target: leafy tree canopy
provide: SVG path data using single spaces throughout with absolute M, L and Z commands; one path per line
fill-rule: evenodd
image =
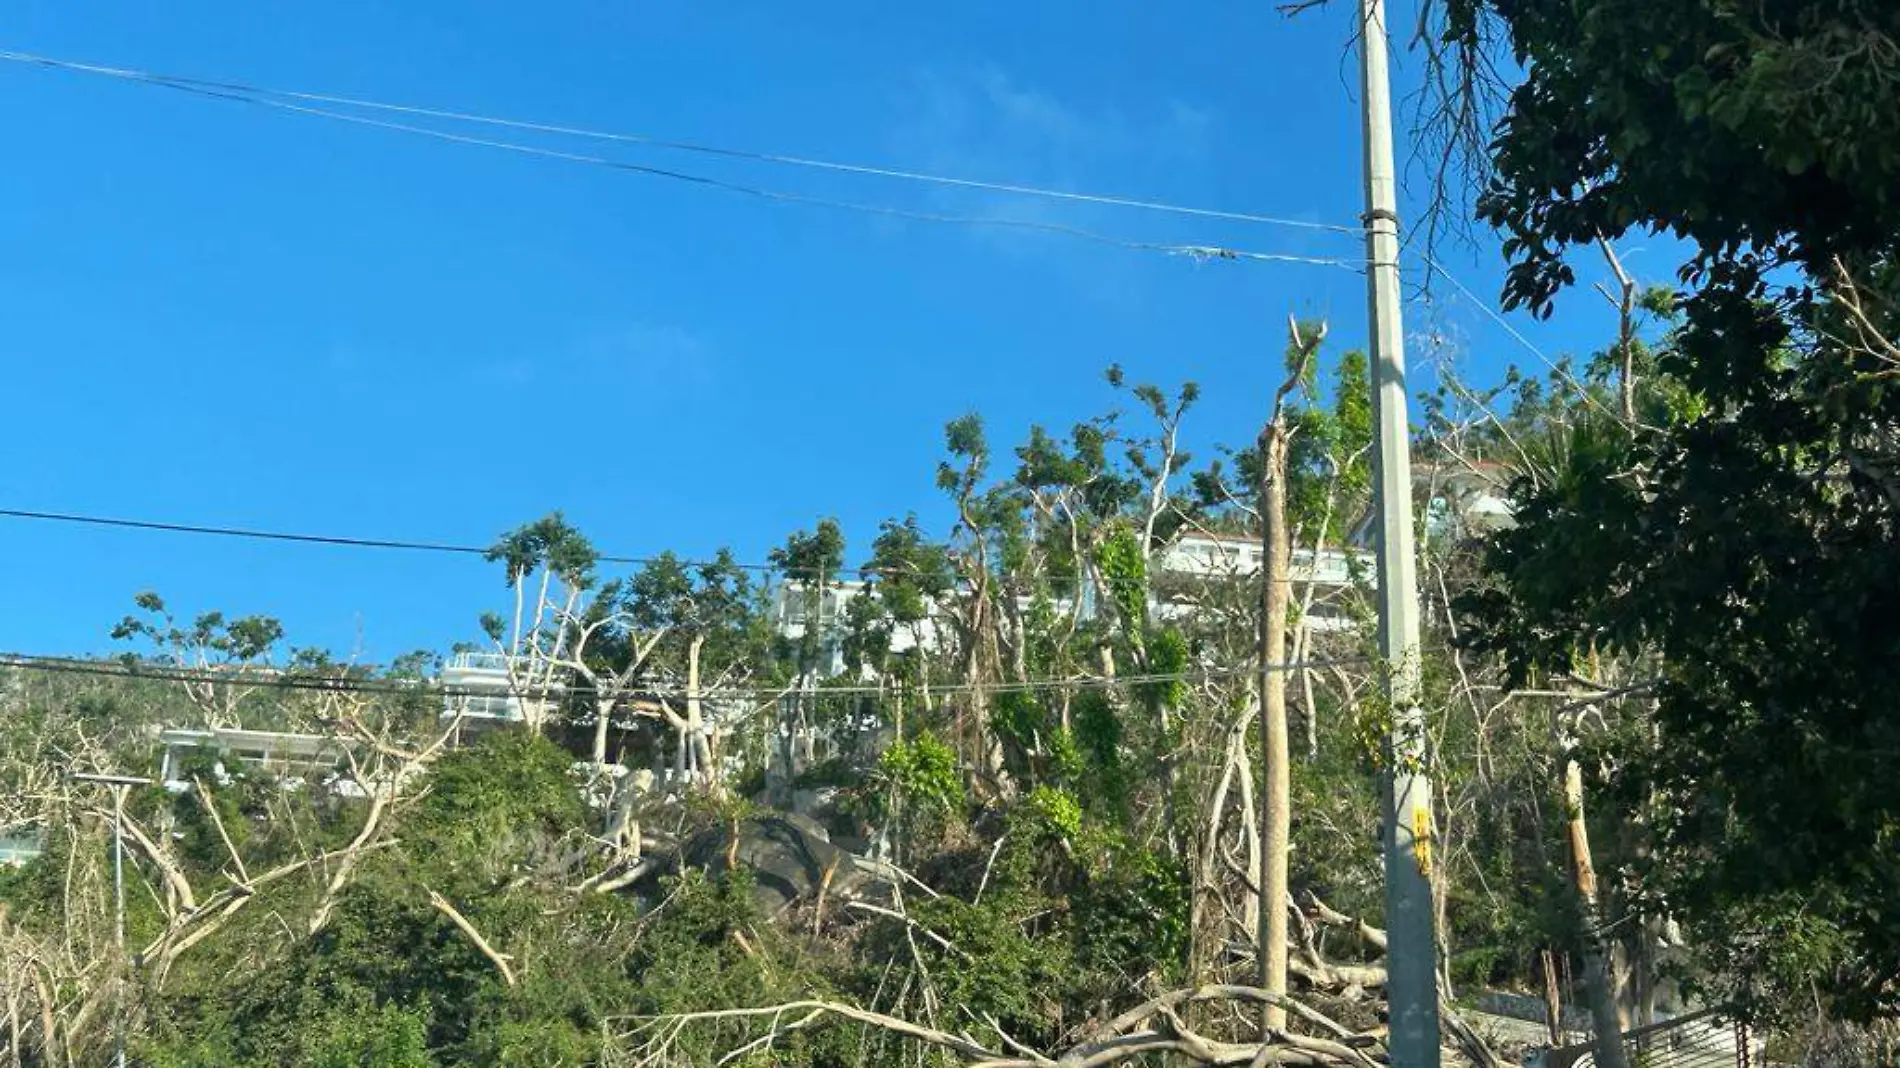
M 1495 174 L 1478 203 L 1481 217 L 1504 231 L 1511 267 L 1504 298 L 1546 315 L 1575 276 L 1569 252 L 1638 230 L 1687 240 L 1680 327 L 1658 356 L 1651 400 L 1633 425 L 1594 415 L 1567 432 L 1565 470 L 1546 484 L 1520 484 L 1519 528 L 1501 537 L 1490 558 L 1496 587 L 1466 601 L 1488 644 L 1508 651 L 1518 668 L 1588 678 L 1596 654 L 1657 655 L 1658 741 L 1626 777 L 1651 800 L 1660 844 L 1646 882 L 1659 907 L 1691 918 L 1740 995 L 1814 995 L 1863 1018 L 1900 1007 L 1899 806 L 1888 785 L 1900 774 L 1900 722 L 1883 707 L 1900 678 L 1900 530 L 1900 397 L 1895 396 L 1896 252 L 1900 252 L 1900 6 L 1872 0 L 1635 3 L 1622 0 L 1456 0 L 1453 32 L 1470 34 L 1480 13 L 1500 20 L 1526 73 L 1490 146 Z

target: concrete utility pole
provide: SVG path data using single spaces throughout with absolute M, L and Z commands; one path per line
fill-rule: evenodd
M 1385 802 L 1385 868 L 1387 885 L 1388 983 L 1391 1064 L 1396 1068 L 1434 1068 L 1440 1063 L 1436 936 L 1430 876 L 1432 821 L 1419 693 L 1419 601 L 1412 512 L 1408 421 L 1398 262 L 1399 248 L 1391 114 L 1387 28 L 1383 0 L 1360 0 L 1368 284 L 1376 425 L 1377 572 L 1380 603 L 1380 640 L 1387 671 L 1387 693 L 1392 723 L 1388 744 L 1389 790 Z
M 120 971 L 122 984 L 127 963 L 124 934 L 124 894 L 123 861 L 124 802 L 127 789 L 132 786 L 150 785 L 154 780 L 142 777 L 80 773 L 70 773 L 69 778 L 75 781 L 91 782 L 111 786 L 113 794 L 114 840 L 113 869 L 115 912 L 114 945 L 121 967 Z M 122 987 L 115 1002 L 115 1068 L 126 1068 L 125 994 Z

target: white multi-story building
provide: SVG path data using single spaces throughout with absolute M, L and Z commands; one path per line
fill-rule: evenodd
M 241 767 L 253 767 L 284 775 L 333 770 L 346 762 L 344 743 L 337 737 L 233 728 L 194 729 L 188 728 L 161 729 L 158 740 L 163 748 L 159 781 L 168 789 L 178 793 L 192 788 L 184 769 L 189 753 L 204 751 L 216 755 L 215 773 L 224 779 Z
M 1258 575 L 1265 554 L 1259 537 L 1190 531 L 1157 553 L 1154 565 L 1156 583 L 1166 591 L 1151 608 L 1160 619 L 1182 620 L 1201 610 L 1201 599 L 1192 596 L 1195 586 L 1245 580 Z M 1311 607 L 1305 618 L 1315 630 L 1338 630 L 1351 626 L 1351 618 L 1343 611 L 1345 596 L 1360 584 L 1370 587 L 1374 582 L 1373 558 L 1365 549 L 1351 545 L 1318 550 L 1296 547 L 1291 550 L 1290 571 L 1295 605 Z
M 548 693 L 521 693 L 523 686 L 510 670 L 508 657 L 501 653 L 463 650 L 455 653 L 443 667 L 440 680 L 444 693 L 443 719 L 451 719 L 459 715 L 464 723 L 478 728 L 485 725 L 519 723 L 525 720 L 524 701 L 557 702 L 561 685 L 552 684 Z
M 856 580 L 839 580 L 825 584 L 816 599 L 808 584 L 801 582 L 781 583 L 773 589 L 769 610 L 771 622 L 777 634 L 792 643 L 803 640 L 812 621 L 814 603 L 817 599 L 817 621 L 820 644 L 818 663 L 821 674 L 836 675 L 844 670 L 842 639 L 849 604 L 859 597 L 878 597 L 874 584 Z M 939 647 L 941 627 L 941 607 L 933 601 L 926 604 L 926 618 L 914 624 L 893 625 L 889 649 L 895 653 L 904 653 L 916 648 L 933 649 Z
M 1182 619 L 1198 611 L 1199 600 L 1176 595 L 1195 584 L 1243 580 L 1259 571 L 1262 548 L 1257 538 L 1202 533 L 1185 535 L 1156 554 L 1154 563 L 1157 591 L 1149 607 L 1158 619 Z M 1296 584 L 1314 583 L 1312 622 L 1316 628 L 1338 629 L 1350 623 L 1336 608 L 1341 596 L 1360 581 L 1370 581 L 1370 559 L 1363 549 L 1346 548 L 1321 551 L 1293 550 L 1293 577 Z M 841 580 L 826 584 L 816 605 L 821 638 L 819 672 L 834 676 L 844 671 L 842 640 L 848 606 L 859 597 L 877 597 L 875 585 L 858 580 Z M 805 582 L 786 582 L 774 588 L 770 610 L 772 624 L 779 636 L 791 641 L 803 640 L 812 621 L 815 594 Z M 940 605 L 929 603 L 925 620 L 892 628 L 891 651 L 901 653 L 915 648 L 938 649 L 944 625 Z M 1054 607 L 1064 613 L 1074 610 L 1074 602 L 1059 598 Z M 1085 596 L 1082 610 L 1086 614 L 1092 610 L 1092 598 Z
M 1264 551 L 1259 537 L 1190 530 L 1158 551 L 1151 563 L 1154 597 L 1149 608 L 1156 618 L 1179 621 L 1205 610 L 1205 599 L 1196 595 L 1196 586 L 1258 576 Z M 1353 626 L 1348 596 L 1354 589 L 1377 586 L 1372 548 L 1374 516 L 1366 516 L 1350 530 L 1343 545 L 1318 549 L 1295 547 L 1290 554 L 1294 602 L 1306 610 L 1305 621 L 1316 630 L 1340 630 Z M 1455 467 L 1423 467 L 1416 473 L 1428 539 L 1482 536 L 1512 525 L 1512 508 L 1501 489 L 1507 473 L 1497 464 L 1479 463 Z M 834 676 L 844 670 L 841 640 L 849 604 L 857 598 L 877 595 L 873 584 L 842 579 L 825 585 L 817 605 L 816 622 L 821 634 L 820 671 Z M 774 589 L 770 612 L 777 633 L 788 640 L 802 640 L 813 620 L 813 596 L 808 584 L 788 581 Z M 930 603 L 926 619 L 913 626 L 894 628 L 892 651 L 938 647 L 943 626 L 940 606 Z M 1058 602 L 1057 611 L 1073 610 L 1073 602 Z M 1093 608 L 1087 593 L 1082 607 L 1085 614 Z

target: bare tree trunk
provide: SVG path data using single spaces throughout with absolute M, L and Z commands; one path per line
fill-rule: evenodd
M 1627 273 L 1609 242 L 1601 240 L 1600 247 L 1616 279 L 1617 292 L 1613 294 L 1598 287 L 1618 310 L 1619 322 L 1617 349 L 1620 365 L 1619 386 L 1620 412 L 1624 425 L 1633 427 L 1636 423 L 1635 400 L 1636 378 L 1634 368 L 1635 342 L 1635 311 L 1636 285 Z
M 611 708 L 613 703 L 610 699 L 599 698 L 595 700 L 597 720 L 592 750 L 592 759 L 597 771 L 606 764 L 607 747 Z
M 1566 755 L 1564 771 L 1564 798 L 1568 822 L 1568 833 L 1581 925 L 1586 990 L 1593 1019 L 1594 1059 L 1598 1068 L 1628 1068 L 1621 1037 L 1610 959 L 1602 937 L 1596 878 L 1583 807 L 1584 798 L 1581 769 L 1574 758 Z
M 1028 679 L 1027 651 L 1028 639 L 1027 630 L 1019 598 L 1011 591 L 1005 591 L 1003 603 L 1010 634 L 1011 660 L 1014 682 Z
M 1255 717 L 1254 709 L 1248 708 L 1229 727 L 1223 752 L 1222 771 L 1206 809 L 1206 825 L 1199 858 L 1197 882 L 1191 902 L 1190 930 L 1193 941 L 1193 973 L 1197 983 L 1205 978 L 1204 972 L 1218 954 L 1227 937 L 1226 920 L 1218 907 L 1212 911 L 1216 918 L 1209 923 L 1208 899 L 1221 904 L 1221 881 L 1217 878 L 1223 847 L 1222 840 L 1229 795 L 1246 770 L 1247 754 L 1245 743 L 1248 723 Z M 1252 814 L 1246 810 L 1252 803 L 1250 791 L 1243 791 L 1241 799 L 1243 828 Z M 1257 864 L 1250 857 L 1251 870 L 1257 870 Z
M 1252 763 L 1243 759 L 1239 765 L 1239 786 L 1241 794 L 1242 829 L 1247 850 L 1247 870 L 1257 874 L 1261 867 L 1261 837 L 1258 822 L 1259 807 L 1255 803 L 1254 774 Z M 1243 894 L 1244 906 L 1243 918 L 1245 929 L 1259 931 L 1261 924 L 1260 897 L 1257 893 Z
M 1290 588 L 1290 540 L 1286 515 L 1287 433 L 1277 414 L 1264 433 L 1262 501 L 1263 544 L 1261 641 L 1259 647 L 1263 773 L 1261 797 L 1262 858 L 1259 873 L 1259 986 L 1276 998 L 1284 998 L 1287 988 L 1288 929 L 1288 855 L 1290 843 L 1290 765 L 1284 661 Z M 1285 1030 L 1286 1010 L 1270 999 L 1262 1007 L 1263 1028 L 1273 1031 Z
M 1317 760 L 1319 756 L 1318 711 L 1314 672 L 1307 668 L 1300 668 L 1300 675 L 1304 713 L 1304 730 L 1307 760 L 1312 761 Z M 1311 659 L 1312 631 L 1308 615 L 1311 604 L 1310 583 L 1309 592 L 1295 636 L 1293 658 L 1296 662 L 1305 662 Z
M 1209 807 L 1202 850 L 1197 860 L 1195 885 L 1190 901 L 1190 975 L 1195 983 L 1205 981 L 1206 962 L 1213 959 L 1218 946 L 1224 941 L 1225 932 L 1218 923 L 1211 936 L 1204 929 L 1207 899 L 1211 897 L 1218 898 L 1220 889 L 1215 877 L 1221 844 L 1220 835 L 1227 797 L 1235 774 L 1234 758 L 1231 745 Z
M 1318 587 L 1322 556 L 1327 544 L 1327 534 L 1335 513 L 1340 480 L 1341 464 L 1334 457 L 1328 482 L 1324 507 L 1316 535 L 1310 539 L 1308 577 L 1301 598 L 1299 620 L 1293 642 L 1293 660 L 1303 663 L 1311 659 L 1312 635 L 1312 611 Z M 1304 732 L 1308 760 L 1316 760 L 1319 754 L 1316 695 L 1312 669 L 1302 667 L 1299 671 L 1304 709 Z
M 1636 1026 L 1647 1027 L 1656 1023 L 1657 986 L 1657 950 L 1661 940 L 1660 925 L 1653 917 L 1645 917 L 1641 925 L 1640 946 L 1636 956 L 1637 974 L 1634 980 L 1636 988 Z
M 12 1068 L 23 1068 L 23 1053 L 25 1041 L 20 1021 L 21 991 L 22 985 L 15 978 L 12 964 L 10 960 L 6 971 L 5 996 L 7 1004 L 8 1046 Z
M 1562 1022 L 1562 1001 L 1554 954 L 1546 948 L 1539 953 L 1544 977 L 1547 1033 L 1553 1047 L 1563 1045 L 1564 1033 Z
M 690 745 L 696 782 L 702 781 L 708 790 L 716 794 L 722 793 L 722 786 L 713 758 L 704 719 L 701 677 L 701 658 L 704 642 L 704 635 L 696 635 L 689 644 L 687 663 L 686 702 L 686 737 L 683 744 Z
M 1258 962 L 1261 988 L 1268 993 L 1261 1012 L 1262 1041 L 1285 1029 L 1288 956 L 1288 855 L 1291 847 L 1290 768 L 1286 697 L 1286 633 L 1290 602 L 1291 547 L 1286 512 L 1286 483 L 1291 432 L 1284 414 L 1287 397 L 1299 386 L 1326 332 L 1323 326 L 1310 334 L 1290 317 L 1288 375 L 1276 391 L 1260 443 L 1262 469 L 1259 506 L 1263 543 L 1259 667 L 1260 717 L 1263 776 L 1260 798 L 1260 859 L 1258 869 Z

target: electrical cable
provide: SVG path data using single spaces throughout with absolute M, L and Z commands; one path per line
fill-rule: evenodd
M 268 97 L 581 138 L 833 172 L 1198 217 L 1363 236 L 1363 228 L 1314 221 L 1184 205 L 1146 199 L 1045 188 L 1019 183 L 985 181 L 895 168 L 727 147 L 642 134 L 615 132 L 329 94 L 278 89 L 60 59 L 0 49 L 0 60 L 178 88 L 189 87 L 251 97 Z
M 0 519 L 21 519 L 120 529 L 352 548 L 441 553 L 488 558 L 496 548 L 440 542 L 277 531 L 237 527 L 205 525 L 0 507 Z M 672 557 L 672 562 L 687 568 L 730 567 L 745 571 L 788 575 L 840 575 L 848 573 L 934 577 L 938 575 L 914 569 L 868 565 L 858 568 L 805 568 L 767 563 Z M 645 566 L 661 562 L 665 556 L 600 554 L 594 558 L 600 563 Z
M 1440 262 L 1428 254 L 1421 252 L 1421 257 L 1429 269 L 1443 276 L 1471 303 L 1555 374 L 1564 379 L 1586 403 L 1597 408 L 1603 414 L 1615 419 L 1621 418 L 1613 412 L 1568 370 L 1554 360 L 1516 328 L 1497 310 L 1485 301 Z
M 0 519 L 52 522 L 105 528 L 348 548 L 437 553 L 488 558 L 496 553 L 496 548 L 441 542 L 278 531 L 239 527 L 207 525 L 0 507 Z M 731 560 L 672 557 L 672 562 L 684 568 L 730 567 L 743 571 L 791 576 L 824 575 L 827 583 L 845 581 L 838 577 L 846 574 L 942 578 L 944 573 L 910 568 L 870 565 L 824 569 Z M 595 560 L 601 563 L 641 566 L 655 565 L 668 557 L 661 555 L 597 554 Z
M 488 558 L 495 548 L 439 542 L 276 531 L 236 527 L 204 525 L 0 507 L 0 518 L 56 522 L 97 527 L 340 547 L 440 553 Z M 848 573 L 935 577 L 923 571 L 871 565 L 825 569 L 729 560 L 683 558 L 674 556 L 672 562 L 687 568 L 729 567 L 752 572 L 792 575 L 826 574 L 837 575 Z M 646 566 L 661 562 L 665 556 L 600 554 L 594 558 L 601 563 Z
M 1217 245 L 1129 240 L 1063 224 L 990 216 L 962 215 L 915 210 L 783 191 L 605 157 L 469 135 L 331 110 L 250 93 L 241 89 L 210 88 L 215 83 L 174 80 L 160 76 L 68 63 L 16 52 L 0 51 L 0 59 L 114 76 L 189 93 L 453 143 L 502 150 L 535 157 L 578 163 L 684 182 L 766 200 L 931 223 L 1025 230 L 1063 236 L 1130 250 L 1185 257 L 1196 261 L 1227 260 L 1334 267 L 1359 274 L 1359 265 L 1346 259 L 1260 251 Z

